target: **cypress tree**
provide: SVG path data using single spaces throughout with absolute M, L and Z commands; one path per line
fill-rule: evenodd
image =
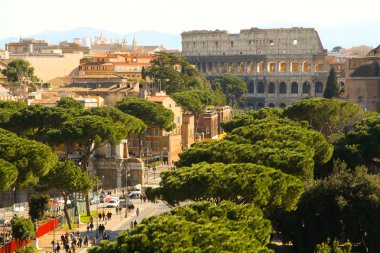
M 340 89 L 338 81 L 336 74 L 336 72 L 334 68 L 331 68 L 329 74 L 328 79 L 326 84 L 326 88 L 323 95 L 324 98 L 328 98 L 330 99 L 339 95 Z

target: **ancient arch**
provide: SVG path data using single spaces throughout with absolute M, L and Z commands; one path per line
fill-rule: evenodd
M 268 107 L 272 107 L 271 108 L 275 107 L 275 104 L 274 103 L 270 103 L 269 102 Z
M 319 81 L 318 80 L 315 84 L 315 93 L 323 93 L 323 83 Z
M 291 94 L 298 94 L 298 83 L 296 82 L 292 82 L 291 85 Z
M 263 94 L 264 92 L 265 94 L 265 86 L 264 82 L 260 81 L 257 86 L 257 93 Z
M 285 61 L 281 61 L 279 64 L 279 72 L 286 72 L 287 70 L 287 63 Z
M 250 80 L 252 81 L 249 81 L 247 89 L 248 94 L 249 93 L 254 93 L 254 81 Z
M 311 72 L 311 64 L 309 60 L 307 60 L 303 62 L 302 67 L 302 72 L 306 72 L 307 73 Z
M 299 72 L 299 67 L 298 64 L 299 66 L 298 62 L 291 62 L 290 71 L 291 72 Z
M 279 88 L 279 93 L 282 94 L 286 94 L 287 93 L 287 89 L 286 84 L 285 82 L 281 82 Z
M 271 73 L 275 72 L 275 62 L 271 61 L 269 63 L 268 61 L 267 68 L 267 72 Z
M 302 88 L 302 92 L 303 94 L 307 94 L 310 93 L 310 83 L 306 81 L 305 83 L 304 81 Z
M 272 82 L 270 82 L 268 88 L 268 93 L 270 94 L 274 94 L 275 92 L 275 84 Z
M 264 62 L 260 61 L 262 62 L 257 63 L 257 73 L 263 73 L 264 71 Z

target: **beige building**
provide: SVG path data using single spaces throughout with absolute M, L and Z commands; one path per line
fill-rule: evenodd
M 8 63 L 15 59 L 23 59 L 30 62 L 31 66 L 35 68 L 34 74 L 44 82 L 48 82 L 48 81 L 57 77 L 62 77 L 78 75 L 78 66 L 83 56 L 83 52 L 76 52 L 78 53 L 66 54 L 37 54 L 33 55 L 23 54 L 11 54 L 9 57 Z
M 239 34 L 230 34 L 226 31 L 217 30 L 213 31 L 191 31 L 182 33 L 182 55 L 192 64 L 196 65 L 200 71 L 206 75 L 208 79 L 212 80 L 224 74 L 232 74 L 243 78 L 247 84 L 246 105 L 257 109 L 267 106 L 271 107 L 278 106 L 283 107 L 307 96 L 322 97 L 326 83 L 329 69 L 326 59 L 327 51 L 323 47 L 317 31 L 311 28 L 296 28 L 264 29 L 254 28 L 241 30 Z
M 369 53 L 367 57 L 353 58 L 346 62 L 345 69 L 345 96 L 347 100 L 360 105 L 367 110 L 380 112 L 380 45 Z
M 176 105 L 175 101 L 165 94 L 164 92 L 158 93 L 154 96 L 149 97 L 148 100 L 162 105 L 166 108 L 171 110 L 174 114 L 174 121 L 175 127 L 172 131 L 168 132 L 156 126 L 148 125 L 145 135 L 143 143 L 143 157 L 150 159 L 160 160 L 171 165 L 173 161 L 178 161 L 179 157 L 178 155 L 182 150 L 182 138 L 181 134 L 182 118 L 182 109 Z M 139 155 L 139 140 L 137 135 L 131 135 L 129 143 L 129 151 L 132 155 L 137 156 Z

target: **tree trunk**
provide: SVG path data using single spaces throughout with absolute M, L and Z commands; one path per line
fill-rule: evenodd
M 142 152 L 143 144 L 142 146 L 143 139 L 140 133 L 138 134 L 139 148 L 139 158 L 143 157 L 142 156 Z
M 197 132 L 198 128 L 198 124 L 200 116 L 200 113 L 195 113 L 195 115 L 196 119 L 194 120 L 196 120 L 194 134 L 194 138 L 195 136 L 195 135 Z
M 67 221 L 68 226 L 71 231 L 72 227 L 71 222 L 68 212 L 67 205 L 67 196 L 66 196 L 62 194 L 64 199 L 64 211 L 63 209 L 65 216 L 65 217 Z

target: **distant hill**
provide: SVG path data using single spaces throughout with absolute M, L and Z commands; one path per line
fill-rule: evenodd
M 166 49 L 181 49 L 181 39 L 180 35 L 175 35 L 171 34 L 152 31 L 137 31 L 133 33 L 124 34 L 120 34 L 95 28 L 87 27 L 81 27 L 73 29 L 59 32 L 60 31 L 48 31 L 24 37 L 30 37 L 32 38 L 46 40 L 50 44 L 57 44 L 61 41 L 68 40 L 66 41 L 71 41 L 75 38 L 91 37 L 93 40 L 95 36 L 100 36 L 101 34 L 106 37 L 110 40 L 121 39 L 126 38 L 129 45 L 131 44 L 134 36 L 136 40 L 138 45 L 158 45 L 162 44 Z M 17 42 L 19 39 L 19 37 L 0 38 L 0 49 L 5 49 L 5 43 L 13 42 Z

